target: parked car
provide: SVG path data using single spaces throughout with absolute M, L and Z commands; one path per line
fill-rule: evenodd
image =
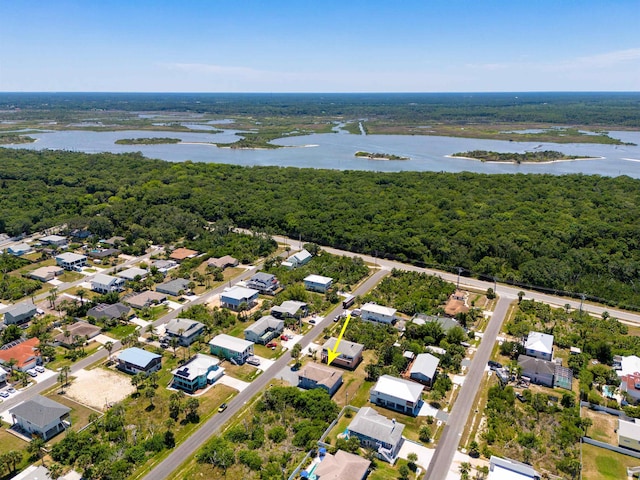
M 38 374 L 34 369 L 27 370 L 27 374 L 32 377 L 37 377 L 37 373 Z
M 8 393 L 5 391 L 0 391 L 0 397 L 5 398 L 9 397 L 9 393 Z
M 16 392 L 15 388 L 11 387 L 8 387 L 6 391 L 11 394 L 16 393 Z
M 227 406 L 227 403 L 222 403 L 224 404 L 221 404 L 218 410 L 218 412 L 222 412 L 226 410 Z
M 502 364 L 501 364 L 498 362 L 490 360 L 488 363 L 488 367 L 489 366 L 491 370 L 495 370 L 499 368 L 502 368 Z
M 45 372 L 45 368 L 42 366 L 36 366 L 35 369 L 38 373 L 43 373 Z
M 260 365 L 260 359 L 254 356 L 250 356 L 246 361 L 247 363 L 251 365 L 258 366 Z
M 277 347 L 277 343 L 275 342 L 270 342 L 266 344 L 266 347 L 269 348 L 275 348 Z
M 290 340 L 288 339 L 290 338 L 286 335 L 284 334 L 280 336 L 280 339 L 284 341 Z
M 312 318 L 312 319 L 309 320 L 309 323 L 312 324 L 316 324 L 316 320 Z
M 355 309 L 351 312 L 352 316 L 361 316 L 361 309 L 357 308 L 358 309 Z

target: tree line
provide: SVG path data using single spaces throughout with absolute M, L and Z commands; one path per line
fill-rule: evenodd
M 73 220 L 75 225 L 84 225 L 101 237 L 119 233 L 132 245 L 138 238 L 164 244 L 182 238 L 197 244 L 211 222 L 222 222 L 269 233 L 275 233 L 352 251 L 453 271 L 464 267 L 466 274 L 561 291 L 583 293 L 623 307 L 639 309 L 640 244 L 640 181 L 623 176 L 614 178 L 582 175 L 489 175 L 469 173 L 400 172 L 382 173 L 267 167 L 245 167 L 187 162 L 175 163 L 146 159 L 139 154 L 86 154 L 77 152 L 9 150 L 0 149 L 0 200 L 3 206 L 0 216 L 0 231 L 12 234 L 27 233 Z

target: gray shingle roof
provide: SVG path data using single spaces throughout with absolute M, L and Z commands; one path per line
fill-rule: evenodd
M 40 395 L 36 395 L 33 399 L 26 401 L 9 410 L 11 414 L 24 419 L 41 428 L 45 427 L 71 411 L 71 409 L 61 404 Z
M 347 341 L 343 339 L 340 342 L 337 349 L 339 353 L 349 357 L 354 357 L 358 355 L 364 349 L 364 345 L 358 343 Z M 332 337 L 323 345 L 323 349 L 326 350 L 333 349 L 335 345 L 337 338 Z
M 165 329 L 167 333 L 178 336 L 180 331 L 183 330 L 183 334 L 189 335 L 196 329 L 204 328 L 204 324 L 197 321 L 191 319 L 181 318 L 176 318 L 171 320 L 166 324 Z
M 524 374 L 527 372 L 532 372 L 538 374 L 546 374 L 555 375 L 555 363 L 553 362 L 540 359 L 521 354 L 518 357 L 518 363 L 522 368 Z
M 432 379 L 434 377 L 437 367 L 439 363 L 439 359 L 433 355 L 426 353 L 426 354 L 418 354 L 415 360 L 410 371 L 410 374 L 421 373 L 428 377 Z
M 277 319 L 271 315 L 267 315 L 262 317 L 243 331 L 248 332 L 252 332 L 258 335 L 260 335 L 268 329 L 277 330 L 284 328 L 284 321 Z
M 369 407 L 363 407 L 358 412 L 349 426 L 348 430 L 373 439 L 379 440 L 383 442 L 395 445 L 401 440 L 405 425 L 401 423 L 390 420 L 377 412 L 377 411 Z

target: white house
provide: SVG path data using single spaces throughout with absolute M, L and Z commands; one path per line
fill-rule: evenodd
M 529 465 L 512 460 L 493 456 L 490 457 L 490 468 L 488 480 L 540 480 L 541 475 Z
M 123 290 L 125 282 L 123 278 L 114 277 L 109 275 L 103 274 L 96 274 L 91 281 L 91 289 L 96 292 L 104 294 L 112 292 L 119 292 Z
M 225 334 L 220 334 L 209 341 L 210 351 L 213 355 L 225 358 L 236 364 L 244 364 L 248 358 L 254 354 L 254 343 L 235 337 Z
M 634 420 L 630 421 L 619 419 L 617 432 L 618 434 L 618 445 L 621 447 L 628 448 L 633 450 L 640 451 L 640 423 L 638 423 Z
M 63 246 L 67 245 L 67 238 L 63 236 L 55 235 L 49 235 L 44 237 L 40 238 L 40 242 L 44 245 Z
M 7 378 L 8 372 L 1 367 L 0 368 L 0 388 L 5 386 L 7 382 Z
M 61 404 L 40 395 L 37 395 L 31 399 L 24 402 L 9 410 L 14 425 L 18 426 L 24 431 L 37 435 L 46 441 L 71 426 L 69 414 L 71 409 Z
M 305 249 L 304 249 L 292 255 L 285 261 L 280 264 L 284 267 L 291 269 L 297 268 L 306 264 L 312 259 L 312 255 Z
M 20 243 L 7 248 L 7 252 L 15 256 L 21 256 L 31 252 L 32 250 L 30 246 L 28 244 L 24 243 Z
M 81 267 L 87 265 L 87 256 L 69 252 L 68 252 L 55 256 L 56 264 L 66 270 L 77 270 Z
M 271 340 L 281 334 L 284 329 L 284 320 L 278 319 L 270 315 L 262 317 L 244 330 L 245 339 L 248 341 L 260 344 L 266 344 Z
M 304 285 L 307 290 L 323 293 L 325 293 L 331 288 L 333 280 L 332 278 L 313 274 L 315 275 L 310 275 L 304 278 Z
M 415 416 L 419 411 L 423 403 L 421 397 L 423 389 L 422 385 L 406 380 L 388 375 L 382 375 L 376 384 L 370 391 L 370 401 L 377 405 L 406 414 Z
M 393 308 L 383 306 L 372 303 L 367 303 L 361 307 L 361 317 L 363 320 L 387 324 L 391 324 L 395 321 L 396 317 L 395 317 L 397 310 Z
M 525 354 L 529 356 L 545 360 L 551 361 L 553 357 L 553 343 L 554 339 L 553 335 L 550 335 L 539 332 L 530 332 L 525 343 Z
M 136 267 L 133 267 L 126 270 L 116 273 L 116 276 L 124 279 L 128 281 L 133 281 L 138 277 L 143 280 L 148 274 L 147 270 Z
M 253 307 L 257 302 L 259 295 L 259 291 L 254 289 L 247 288 L 239 286 L 235 286 L 223 292 L 220 296 L 220 300 L 222 307 L 231 309 L 235 311 L 239 310 L 240 306 L 244 304 L 249 309 Z

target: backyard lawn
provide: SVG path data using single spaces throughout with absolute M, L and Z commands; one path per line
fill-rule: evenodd
M 583 468 L 582 473 L 583 480 L 618 480 L 627 478 L 626 468 L 640 466 L 640 459 L 635 458 L 617 453 L 591 445 L 583 444 L 582 449 Z

